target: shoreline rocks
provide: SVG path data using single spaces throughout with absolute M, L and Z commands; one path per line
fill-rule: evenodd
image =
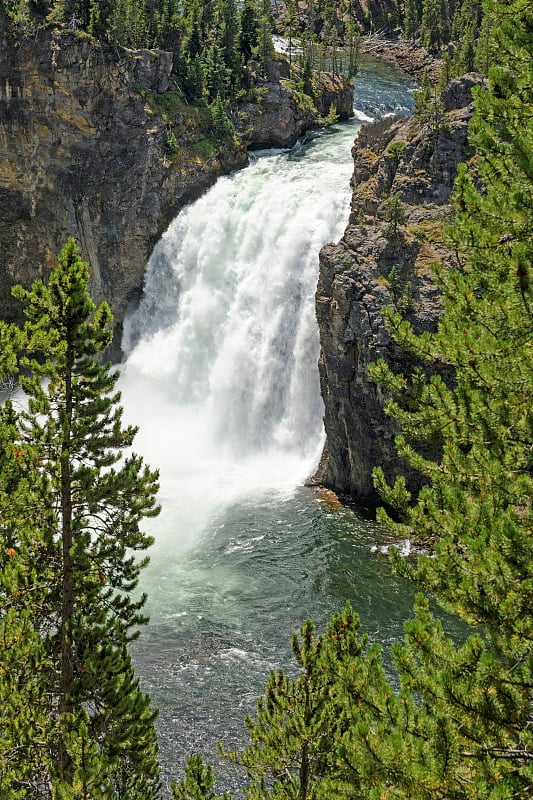
M 416 42 L 399 39 L 388 39 L 381 36 L 369 36 L 363 40 L 362 52 L 384 61 L 394 64 L 420 84 L 426 71 L 432 83 L 437 83 L 442 67 L 442 60 L 437 56 L 430 54 L 423 46 Z

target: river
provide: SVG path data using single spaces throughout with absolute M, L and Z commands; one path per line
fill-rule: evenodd
M 310 616 L 321 629 L 331 614 L 349 599 L 361 615 L 364 629 L 385 646 L 398 639 L 412 603 L 412 590 L 390 574 L 382 531 L 352 511 L 328 503 L 303 483 L 317 464 L 323 442 L 322 407 L 316 367 L 319 349 L 314 307 L 319 247 L 342 236 L 350 207 L 351 148 L 361 122 L 394 111 L 405 113 L 413 106 L 410 84 L 390 67 L 366 61 L 355 83 L 355 119 L 311 134 L 289 152 L 273 151 L 254 154 L 249 168 L 219 180 L 211 190 L 177 216 L 156 247 L 147 267 L 144 295 L 138 310 L 126 322 L 124 344 L 127 357 L 120 380 L 126 419 L 140 426 L 135 449 L 161 471 L 161 515 L 147 526 L 155 538 L 150 564 L 142 576 L 150 622 L 132 649 L 143 685 L 160 711 L 158 724 L 165 781 L 178 777 L 185 758 L 197 750 L 217 762 L 215 743 L 221 739 L 227 749 L 246 742 L 243 716 L 252 710 L 272 668 L 291 668 L 290 636 Z M 241 780 L 234 767 L 218 764 L 219 788 L 235 789 Z

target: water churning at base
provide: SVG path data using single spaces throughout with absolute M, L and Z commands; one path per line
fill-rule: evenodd
M 217 760 L 216 740 L 223 740 L 227 750 L 245 743 L 244 714 L 251 711 L 271 669 L 291 664 L 290 636 L 309 615 L 320 625 L 350 597 L 383 643 L 398 637 L 411 597 L 391 580 L 384 563 L 369 552 L 375 542 L 373 529 L 348 512 L 331 512 L 300 484 L 314 470 L 322 444 L 322 409 L 317 376 L 318 334 L 313 306 L 322 244 L 340 239 L 350 210 L 351 149 L 360 121 L 354 123 L 332 127 L 289 153 L 260 154 L 247 169 L 220 181 L 196 203 L 183 210 L 157 246 L 147 270 L 144 298 L 137 313 L 128 320 L 124 345 L 128 356 L 120 381 L 126 418 L 141 427 L 134 446 L 161 474 L 161 516 L 149 522 L 155 539 L 150 564 L 142 576 L 151 622 L 133 647 L 136 666 L 160 714 L 157 722 L 165 776 L 174 780 L 186 755 L 201 750 L 213 764 Z M 361 69 L 354 98 L 362 121 L 372 114 L 378 99 L 384 113 L 405 110 L 410 90 L 389 70 Z M 227 765 L 217 765 L 222 789 L 237 791 L 240 784 Z

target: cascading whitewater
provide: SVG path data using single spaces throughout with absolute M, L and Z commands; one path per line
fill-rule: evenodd
M 209 192 L 178 215 L 156 247 L 147 268 L 144 293 L 139 309 L 126 322 L 123 346 L 128 356 L 122 383 L 133 420 L 139 403 L 152 406 L 148 428 L 142 422 L 142 451 L 163 470 L 163 480 L 175 473 L 177 460 L 187 464 L 188 475 L 219 489 L 223 495 L 299 483 L 311 472 L 319 456 L 322 439 L 322 408 L 316 367 L 319 349 L 314 304 L 320 246 L 341 236 L 349 210 L 350 142 L 358 129 L 353 125 L 325 132 L 290 153 L 270 152 L 257 155 L 246 170 L 220 180 Z

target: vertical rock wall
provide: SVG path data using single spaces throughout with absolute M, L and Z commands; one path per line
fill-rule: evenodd
M 13 282 L 29 283 L 52 266 L 59 250 L 69 234 L 78 240 L 83 256 L 90 261 L 92 276 L 91 292 L 97 301 L 105 297 L 110 303 L 117 321 L 116 349 L 120 343 L 120 325 L 127 307 L 141 291 L 145 264 L 156 240 L 182 205 L 200 194 L 218 175 L 247 163 L 245 147 L 226 147 L 208 161 L 172 166 L 165 159 L 166 123 L 153 113 L 135 87 L 141 86 L 155 94 L 166 91 L 172 66 L 172 54 L 158 51 L 123 52 L 113 58 L 92 41 L 69 32 L 46 32 L 17 46 L 3 39 L 0 67 L 0 314 L 6 320 L 16 317 L 17 310 L 9 293 Z
M 377 501 L 371 476 L 373 466 L 381 465 L 389 479 L 406 470 L 395 454 L 394 439 L 398 431 L 394 422 L 383 413 L 383 392 L 368 378 L 368 365 L 382 357 L 398 372 L 409 372 L 413 367 L 410 357 L 393 342 L 383 323 L 383 307 L 390 304 L 402 309 L 417 330 L 434 330 L 440 313 L 439 293 L 432 282 L 431 264 L 435 261 L 452 261 L 445 243 L 445 230 L 450 218 L 449 200 L 458 164 L 468 158 L 467 129 L 471 113 L 471 88 L 481 79 L 471 74 L 453 82 L 443 96 L 446 113 L 445 125 L 437 133 L 415 119 L 388 118 L 362 127 L 354 148 L 353 196 L 350 220 L 341 242 L 323 247 L 320 257 L 320 274 L 316 298 L 316 310 L 321 340 L 320 370 L 321 388 L 325 406 L 326 447 L 315 480 L 363 504 Z M 403 205 L 406 216 L 395 237 L 383 217 L 385 201 L 396 195 Z M 408 475 L 412 486 L 418 485 L 417 476 Z
M 172 53 L 157 50 L 105 51 L 90 37 L 70 31 L 42 30 L 36 37 L 18 42 L 9 39 L 0 19 L 0 318 L 14 320 L 19 312 L 9 291 L 14 283 L 28 284 L 51 269 L 66 238 L 73 235 L 90 265 L 92 278 L 91 291 L 95 300 L 108 299 L 115 317 L 116 327 L 112 356 L 119 359 L 122 321 L 130 304 L 136 303 L 142 290 L 145 265 L 156 241 L 182 206 L 198 197 L 218 176 L 247 165 L 247 145 L 291 146 L 314 121 L 313 115 L 298 106 L 294 93 L 280 84 L 281 70 L 265 83 L 260 103 L 240 110 L 237 136 L 215 144 L 198 110 L 186 105 L 171 85 Z M 334 86 L 332 93 L 341 114 L 348 116 L 352 109 L 352 93 L 348 86 Z M 174 149 L 169 158 L 169 135 Z

